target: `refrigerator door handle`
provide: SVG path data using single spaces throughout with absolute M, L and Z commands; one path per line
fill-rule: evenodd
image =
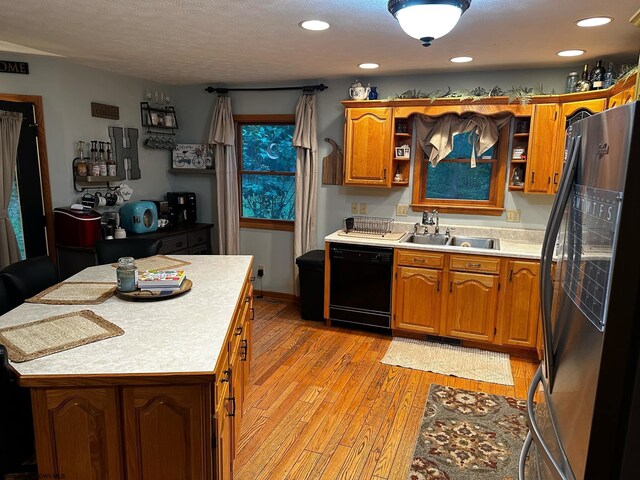
M 544 358 L 549 390 L 553 388 L 553 362 L 554 364 L 552 345 L 551 316 L 551 305 L 553 297 L 553 289 L 548 286 L 550 276 L 554 245 L 562 222 L 563 215 L 571 193 L 571 187 L 574 181 L 581 141 L 581 135 L 570 139 L 568 160 L 559 189 L 554 201 L 544 238 L 541 261 L 540 276 L 541 311 L 542 315 L 543 337 L 545 354 Z
M 549 450 L 548 446 L 544 442 L 539 428 L 536 422 L 533 408 L 535 392 L 538 384 L 542 378 L 542 367 L 540 366 L 535 375 L 529 388 L 527 402 L 527 407 L 528 421 L 530 429 L 528 434 L 531 435 L 533 441 L 535 441 L 537 452 L 542 458 L 547 467 L 553 467 L 553 476 L 559 480 L 569 480 L 564 474 L 561 468 L 558 464 Z M 520 459 L 522 463 L 522 453 L 527 458 L 523 448 Z
M 519 476 L 519 480 L 525 480 L 525 471 L 526 459 L 530 449 L 533 439 L 531 432 L 529 430 L 525 439 L 522 450 L 520 455 L 518 468 Z

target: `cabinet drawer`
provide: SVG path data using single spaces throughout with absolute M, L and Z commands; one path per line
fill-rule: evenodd
M 187 234 L 167 237 L 162 239 L 162 244 L 160 249 L 160 253 L 174 253 L 179 250 L 186 250 L 188 246 Z
M 475 272 L 491 273 L 498 274 L 500 269 L 500 259 L 497 258 L 474 256 L 451 255 L 450 260 L 450 269 L 453 270 Z
M 444 265 L 444 255 L 430 252 L 426 252 L 414 250 L 397 250 L 398 260 L 398 265 L 411 266 L 419 266 L 442 269 Z
M 188 238 L 188 243 L 190 248 L 193 247 L 205 244 L 205 246 L 208 242 L 209 234 L 205 231 L 196 231 L 198 232 L 189 233 Z

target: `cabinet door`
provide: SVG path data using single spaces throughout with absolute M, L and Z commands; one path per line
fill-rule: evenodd
M 555 161 L 552 171 L 552 189 L 549 193 L 556 193 L 559 187 L 562 171 L 566 157 L 565 147 L 566 135 L 566 129 L 572 124 L 581 119 L 605 110 L 607 102 L 605 98 L 576 102 L 571 102 L 562 104 L 562 118 L 558 125 Z
M 536 346 L 539 317 L 539 282 L 538 278 L 539 262 L 509 261 L 505 281 L 506 287 L 503 294 L 505 301 L 504 317 L 502 337 L 503 344 L 515 346 L 532 348 Z
M 449 288 L 446 315 L 446 335 L 464 339 L 485 341 L 490 342 L 494 337 L 497 308 L 497 297 L 499 281 L 498 277 L 493 275 L 455 272 L 449 272 Z
M 535 104 L 530 132 L 529 149 L 527 160 L 527 177 L 525 181 L 525 193 L 548 193 L 551 185 L 553 167 L 555 163 L 556 146 L 556 137 L 558 129 L 560 107 L 556 104 Z
M 118 409 L 117 392 L 115 388 L 98 388 L 70 389 L 34 389 L 32 393 L 38 469 L 41 477 L 76 479 L 97 480 L 108 480 L 124 478 L 121 442 L 120 417 Z
M 394 318 L 394 328 L 430 334 L 437 334 L 442 312 L 442 294 L 441 290 L 442 276 L 442 271 L 420 268 L 399 266 L 397 270 L 396 299 L 396 312 Z
M 632 86 L 609 98 L 607 109 L 608 109 L 623 105 L 632 102 L 635 98 L 635 86 Z
M 222 387 L 223 391 L 217 397 L 222 399 L 218 403 L 215 412 L 216 444 L 216 480 L 231 480 L 233 463 L 232 458 L 232 439 L 233 419 L 230 415 L 228 393 L 228 383 L 226 387 Z M 217 385 L 221 385 L 219 381 Z
M 127 464 L 127 477 L 132 479 L 177 480 L 187 480 L 195 478 L 205 478 L 206 470 L 204 454 L 210 449 L 210 438 L 207 442 L 205 421 L 207 421 L 205 396 L 210 391 L 199 384 L 184 386 L 156 386 L 124 387 L 122 391 L 123 410 Z
M 392 113 L 390 108 L 352 108 L 346 110 L 345 151 L 345 184 L 379 186 L 390 186 L 393 172 L 390 172 L 391 164 L 391 149 Z

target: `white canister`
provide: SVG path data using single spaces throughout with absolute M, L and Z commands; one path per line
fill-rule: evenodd
M 119 227 L 115 230 L 114 234 L 114 238 L 117 239 L 127 238 L 126 237 L 126 232 L 123 228 Z

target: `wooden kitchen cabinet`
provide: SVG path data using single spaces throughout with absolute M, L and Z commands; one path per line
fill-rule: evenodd
M 392 109 L 388 107 L 373 107 L 371 108 L 346 108 L 345 145 L 345 185 L 378 186 L 390 187 L 393 174 L 391 170 L 393 117 Z
M 497 311 L 499 277 L 495 275 L 477 273 L 457 272 L 449 272 L 449 288 L 447 298 L 445 330 L 444 335 L 463 339 L 490 342 L 494 339 Z
M 502 344 L 518 347 L 535 348 L 540 320 L 539 279 L 539 262 L 512 260 L 507 263 L 504 281 L 505 289 L 504 294 L 504 306 L 502 314 Z
M 442 289 L 444 272 L 428 268 L 423 268 L 399 266 L 397 270 L 396 295 L 396 312 L 394 316 L 394 328 L 429 334 L 438 334 L 440 322 L 442 315 L 443 294 Z
M 607 106 L 608 109 L 627 104 L 635 100 L 635 85 L 631 85 L 631 86 L 612 96 L 609 99 Z
M 558 128 L 560 112 L 560 106 L 556 104 L 539 104 L 534 106 L 533 116 L 531 122 L 529 145 L 526 162 L 526 173 L 524 189 L 525 193 L 550 193 L 556 152 L 556 139 Z
M 233 471 L 232 442 L 233 418 L 230 414 L 231 411 L 230 406 L 228 377 L 221 377 L 216 386 L 218 390 L 220 400 L 216 404 L 214 412 L 215 424 L 215 445 L 214 468 L 217 480 L 232 480 Z

